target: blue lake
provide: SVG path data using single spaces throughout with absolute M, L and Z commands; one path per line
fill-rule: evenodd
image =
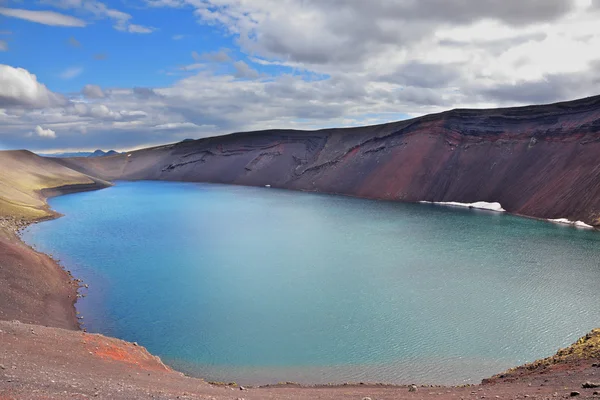
M 29 227 L 23 238 L 41 251 L 55 255 L 67 269 L 90 285 L 77 305 L 87 330 L 141 343 L 173 367 L 208 380 L 244 383 L 376 381 L 380 382 L 457 384 L 476 381 L 516 365 L 552 354 L 600 324 L 600 234 L 507 215 L 429 205 L 404 204 L 271 189 L 188 183 L 146 182 L 122 182 L 105 190 L 61 196 L 50 201 L 51 206 L 65 217 Z

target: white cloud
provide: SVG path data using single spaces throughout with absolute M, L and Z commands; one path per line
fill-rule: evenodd
M 2 40 L 0 40 L 0 51 L 8 51 L 8 45 L 6 41 Z
M 180 40 L 184 39 L 187 35 L 181 34 L 176 34 L 178 35 L 173 35 L 172 38 L 174 40 Z
M 126 30 L 127 32 L 134 33 L 146 34 L 154 32 L 156 29 L 152 27 L 148 27 L 140 25 L 134 24 L 128 24 L 130 25 L 126 25 L 126 27 L 122 30 Z
M 35 11 L 22 9 L 0 8 L 0 14 L 9 17 L 17 18 L 46 25 L 69 27 L 85 27 L 86 25 L 85 21 L 74 17 L 51 11 Z
M 149 33 L 154 32 L 155 28 L 145 26 L 131 23 L 132 16 L 125 12 L 110 8 L 100 1 L 94 0 L 41 0 L 41 3 L 63 9 L 70 9 L 89 14 L 100 19 L 109 19 L 113 21 L 113 28 L 120 31 L 132 33 Z
M 70 67 L 65 70 L 59 75 L 61 79 L 63 79 L 67 80 L 72 79 L 78 76 L 83 72 L 83 68 L 79 67 Z
M 179 69 L 183 71 L 192 71 L 206 68 L 206 64 L 200 63 L 193 63 L 195 64 L 183 65 L 185 66 L 180 66 Z
M 259 77 L 260 75 L 257 71 L 251 68 L 248 64 L 243 61 L 240 60 L 233 63 L 236 72 L 235 75 L 236 78 L 240 78 L 255 79 Z
M 82 90 L 82 94 L 86 97 L 88 98 L 95 99 L 103 98 L 106 96 L 100 87 L 101 86 L 89 84 L 87 86 L 86 84 Z
M 151 7 L 172 7 L 177 8 L 182 7 L 186 4 L 184 0 L 145 0 L 146 4 Z
M 174 123 L 169 123 L 157 125 L 152 128 L 155 130 L 176 130 L 200 128 L 198 125 L 188 122 L 176 122 Z
M 67 102 L 63 97 L 48 90 L 45 85 L 38 82 L 36 76 L 23 68 L 16 68 L 6 65 L 0 65 L 0 107 L 32 107 L 43 108 L 63 105 Z
M 45 129 L 38 125 L 38 126 L 35 127 L 34 132 L 37 136 L 44 138 L 46 138 L 55 139 L 57 136 L 54 130 L 49 129 Z

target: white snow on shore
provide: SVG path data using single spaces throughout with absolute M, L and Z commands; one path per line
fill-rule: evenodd
M 585 223 L 581 221 L 572 221 L 565 218 L 561 218 L 559 219 L 549 219 L 548 221 L 559 224 L 575 226 L 576 227 L 586 229 L 594 229 L 594 227 Z
M 481 202 L 470 203 L 448 202 L 434 202 L 422 201 L 419 203 L 428 204 L 434 204 L 438 205 L 458 207 L 479 209 L 500 212 L 506 212 L 506 210 L 502 208 L 501 204 L 497 202 L 485 202 L 481 201 Z

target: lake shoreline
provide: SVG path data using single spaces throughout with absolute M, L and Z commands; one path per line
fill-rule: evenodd
M 50 271 L 52 276 L 62 283 L 55 288 L 55 296 L 62 297 L 63 304 L 68 304 L 68 307 L 57 307 L 53 305 L 48 306 L 55 311 L 55 316 L 49 320 L 45 317 L 46 312 L 39 310 L 38 314 L 30 317 L 16 314 L 5 313 L 6 301 L 0 302 L 0 315 L 2 320 L 18 320 L 22 323 L 29 323 L 39 326 L 50 326 L 78 332 L 83 335 L 75 309 L 78 289 L 80 288 L 79 281 L 74 277 L 58 262 L 48 255 L 38 252 L 23 241 L 19 235 L 19 231 L 29 225 L 60 217 L 61 215 L 47 208 L 48 216 L 33 220 L 4 219 L 0 231 L 0 246 L 3 250 L 12 245 L 22 260 L 28 260 L 33 268 L 41 267 L 46 271 Z M 344 390 L 354 388 L 362 390 L 367 390 L 371 388 L 397 390 L 410 388 L 408 385 L 395 385 L 372 383 L 350 383 L 330 385 L 301 385 L 288 382 L 283 384 L 259 386 L 263 389 L 288 389 L 293 397 L 288 398 L 297 398 L 294 392 L 313 390 L 317 388 Z M 71 185 L 63 191 L 59 188 L 43 192 L 45 199 L 56 196 L 81 191 L 100 189 L 108 186 L 102 184 L 95 183 L 91 185 L 81 185 L 81 190 L 75 185 Z M 542 360 L 531 364 L 537 366 L 531 369 L 527 366 L 515 368 L 505 374 L 499 374 L 492 378 L 484 380 L 484 384 L 495 384 L 507 378 L 515 382 L 522 378 L 509 378 L 517 374 L 523 374 L 523 368 L 527 371 L 535 370 L 542 364 Z M 16 264 L 6 256 L 7 252 L 3 251 L 0 257 L 0 265 L 10 265 L 15 269 L 23 264 Z M 28 276 L 33 286 L 42 285 L 40 276 L 36 273 Z M 427 386 L 427 388 L 447 389 L 454 390 L 464 388 L 459 386 Z M 576 360 L 570 368 L 581 369 L 581 362 Z M 165 366 L 166 370 L 179 377 L 184 374 L 174 372 L 170 368 Z M 158 357 L 153 357 L 157 363 L 164 366 Z M 200 383 L 205 383 L 201 379 L 186 378 L 196 380 Z M 467 385 L 464 387 L 479 387 L 480 385 Z M 97 337 L 105 337 L 101 335 L 86 335 Z M 63 312 L 63 318 L 56 317 Z M 226 389 L 231 389 L 231 385 L 226 385 Z M 209 386 L 222 386 L 215 383 Z M 3 387 L 0 386 L 0 395 Z M 32 333 L 36 328 L 31 328 Z M 133 347 L 138 347 L 134 342 Z M 139 346 L 144 351 L 143 347 Z

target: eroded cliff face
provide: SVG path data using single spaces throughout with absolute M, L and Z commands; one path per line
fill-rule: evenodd
M 223 183 L 274 187 L 342 194 L 370 198 L 400 201 L 500 202 L 507 211 L 540 218 L 566 218 L 600 226 L 600 96 L 571 102 L 550 105 L 490 110 L 455 110 L 405 121 L 370 127 L 305 131 L 276 130 L 235 134 L 146 149 L 125 154 L 93 159 L 62 159 L 61 163 L 84 173 L 106 179 L 142 180 L 147 179 Z

